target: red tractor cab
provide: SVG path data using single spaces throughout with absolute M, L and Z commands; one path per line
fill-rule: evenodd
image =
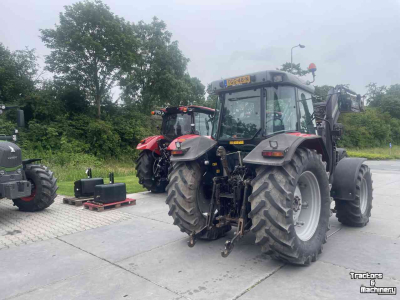
M 136 166 L 137 173 L 136 175 L 139 179 L 139 183 L 148 190 L 152 192 L 164 192 L 168 182 L 168 175 L 170 164 L 170 150 L 168 147 L 176 138 L 188 139 L 198 136 L 211 136 L 212 126 L 212 119 L 214 115 L 214 109 L 193 105 L 188 106 L 170 107 L 152 111 L 152 115 L 157 115 L 162 117 L 161 134 L 145 138 L 137 145 L 136 149 L 141 150 Z

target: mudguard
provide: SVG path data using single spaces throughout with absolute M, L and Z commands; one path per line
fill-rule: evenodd
M 290 162 L 296 150 L 300 146 L 305 147 L 310 149 L 314 149 L 323 156 L 324 161 L 328 162 L 329 158 L 321 137 L 316 135 L 296 133 L 291 134 L 283 133 L 271 137 L 263 141 L 259 144 L 244 158 L 243 162 L 249 164 L 280 166 Z M 265 150 L 285 151 L 285 154 L 283 158 L 264 158 L 261 153 Z
M 171 151 L 176 149 L 176 142 L 178 141 L 182 143 L 187 140 L 195 138 L 199 136 L 200 135 L 190 134 L 188 135 L 184 135 L 177 138 L 172 141 L 167 148 L 167 150 Z
M 162 135 L 156 135 L 158 136 L 153 136 L 145 138 L 143 143 L 139 143 L 136 148 L 138 150 L 148 150 L 153 151 L 158 154 L 160 154 L 158 147 L 157 141 L 164 138 Z
M 185 151 L 184 155 L 180 156 L 176 156 L 172 155 L 171 158 L 171 162 L 188 161 L 192 161 L 196 160 L 215 146 L 216 146 L 217 142 L 216 141 L 204 136 L 198 136 L 193 138 L 186 140 L 181 143 L 181 149 Z
M 366 159 L 364 158 L 344 158 L 339 161 L 334 172 L 333 183 L 331 191 L 331 195 L 334 199 L 341 200 L 355 200 L 356 186 L 356 182 L 361 166 Z

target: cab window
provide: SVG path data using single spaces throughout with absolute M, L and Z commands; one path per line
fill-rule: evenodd
M 195 128 L 196 134 L 198 134 L 204 136 L 210 136 L 211 134 L 212 124 L 212 120 L 209 114 L 195 112 L 194 114 L 195 124 Z
M 299 89 L 298 92 L 298 99 L 300 116 L 299 119 L 299 131 L 303 133 L 315 134 L 315 126 L 316 128 L 315 120 L 313 120 L 313 114 L 314 110 L 313 108 L 312 97 L 310 93 L 304 91 Z

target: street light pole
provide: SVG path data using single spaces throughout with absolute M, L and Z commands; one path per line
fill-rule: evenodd
M 300 44 L 299 45 L 293 46 L 291 49 L 291 62 L 290 69 L 292 72 L 293 64 L 293 49 L 297 47 L 304 48 L 305 48 L 305 46 Z

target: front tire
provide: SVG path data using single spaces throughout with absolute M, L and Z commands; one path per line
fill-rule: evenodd
M 16 199 L 13 199 L 14 204 L 22 211 L 30 212 L 39 211 L 44 209 L 50 206 L 54 201 L 57 195 L 56 192 L 58 188 L 57 184 L 57 180 L 54 176 L 52 171 L 49 170 L 46 166 L 38 165 L 25 165 L 25 173 L 27 180 L 31 181 L 32 187 L 32 192 L 30 196 Z
M 355 200 L 353 201 L 335 200 L 336 206 L 335 205 L 336 212 L 336 216 L 342 224 L 354 227 L 362 227 L 367 225 L 369 221 L 369 217 L 371 216 L 372 204 L 373 197 L 372 194 L 372 179 L 370 170 L 368 166 L 363 164 L 360 169 L 357 177 L 356 186 L 356 191 Z
M 261 245 L 263 252 L 271 255 L 277 259 L 294 264 L 307 265 L 312 261 L 316 261 L 318 256 L 322 251 L 323 244 L 328 239 L 326 234 L 329 229 L 330 205 L 330 195 L 329 182 L 325 166 L 320 155 L 313 151 L 301 148 L 297 149 L 290 163 L 279 167 L 261 166 L 256 169 L 257 176 L 252 181 L 253 191 L 249 199 L 252 209 L 249 215 L 252 220 L 252 230 L 256 235 L 256 244 Z

